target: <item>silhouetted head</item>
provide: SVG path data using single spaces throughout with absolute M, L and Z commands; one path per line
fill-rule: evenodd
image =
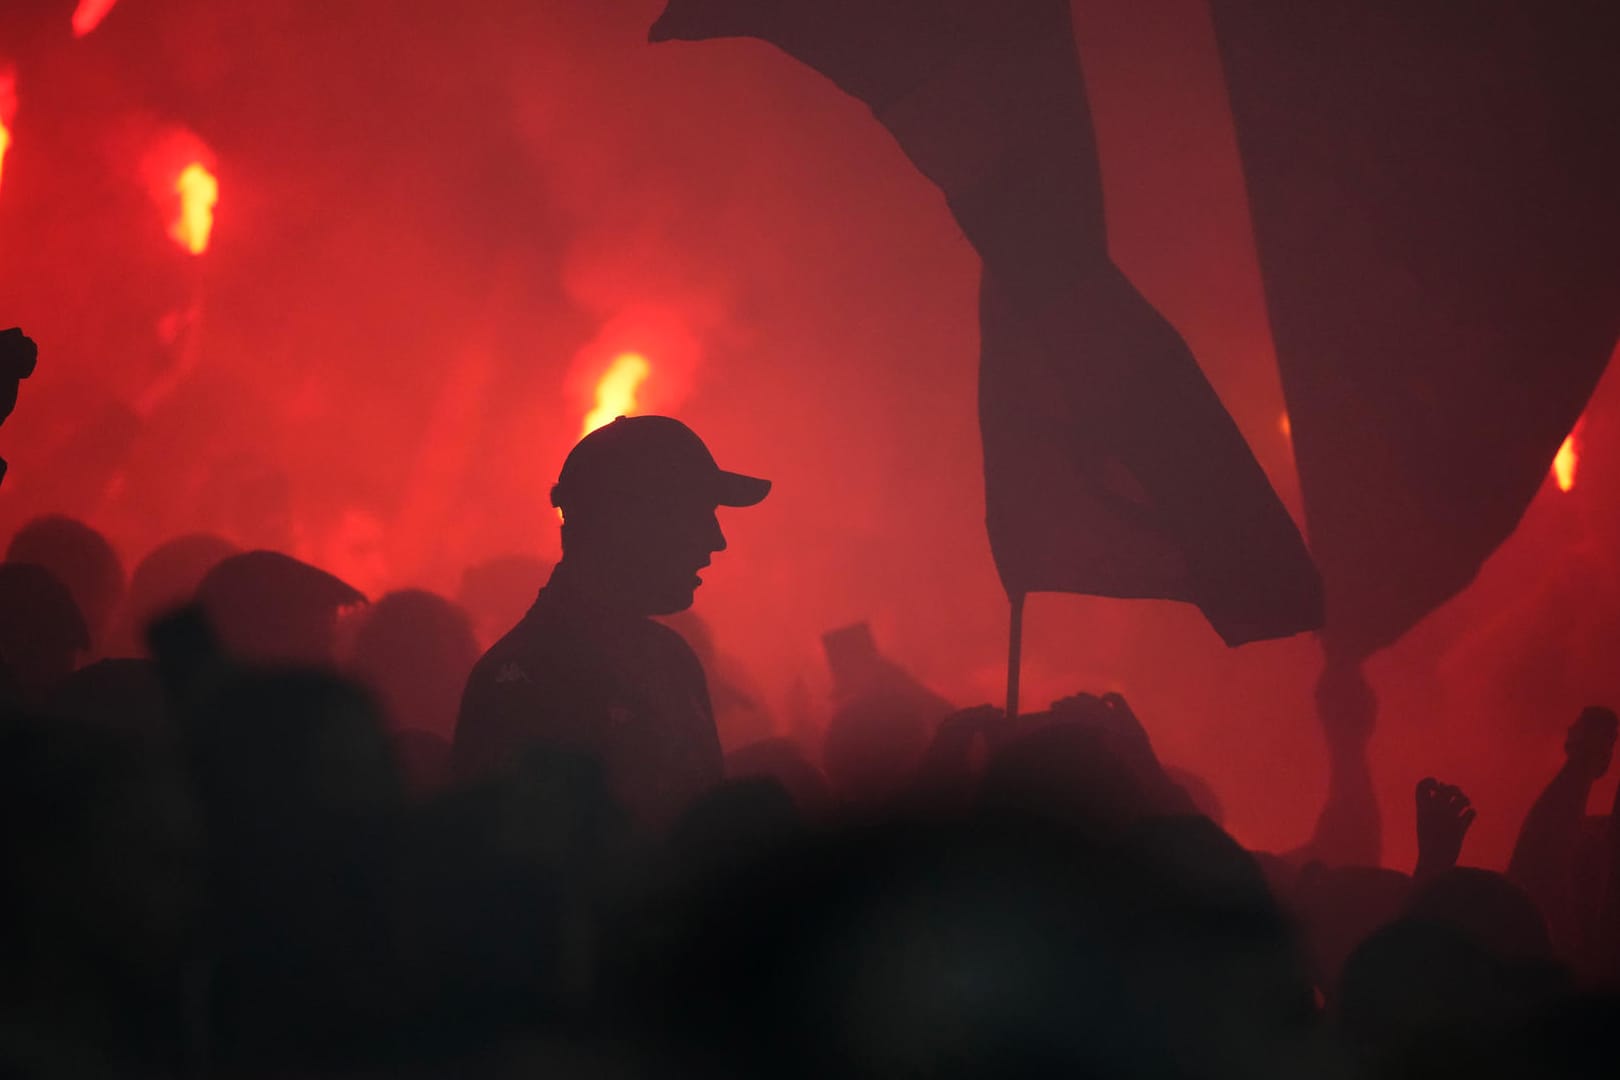
M 72 672 L 91 645 L 85 622 L 69 590 L 47 568 L 25 563 L 0 563 L 0 658 L 11 681 L 26 700 L 38 702 L 44 694 Z
M 1507 962 L 1472 935 L 1448 925 L 1407 917 L 1372 934 L 1347 960 L 1334 997 L 1340 1033 L 1367 1076 L 1449 1075 L 1481 1075 L 1480 1051 L 1564 995 L 1563 981 L 1545 971 Z
M 119 557 L 102 534 L 78 520 L 60 515 L 38 517 L 24 525 L 13 537 L 6 554 L 6 562 L 27 563 L 45 567 L 69 590 L 78 606 L 93 641 L 98 641 L 113 610 L 123 596 L 125 585 L 124 571 Z
M 453 731 L 462 691 L 480 651 L 466 614 L 450 601 L 424 590 L 402 590 L 385 595 L 367 610 L 354 640 L 353 669 L 382 702 L 386 716 L 394 728 L 435 732 L 448 738 Z
M 198 587 L 196 599 L 208 616 L 228 652 L 251 661 L 330 663 L 333 657 L 337 616 L 341 609 L 365 602 L 365 597 L 347 583 L 324 571 L 276 551 L 254 551 L 228 557 L 210 571 Z
M 1478 868 L 1454 867 L 1434 876 L 1411 895 L 1404 912 L 1409 918 L 1446 926 L 1465 934 L 1494 955 L 1508 961 L 1544 962 L 1553 960 L 1553 950 L 1544 917 L 1528 893 L 1501 873 Z
M 1327 994 L 1336 985 L 1347 958 L 1357 946 L 1377 930 L 1400 917 L 1413 889 L 1409 875 L 1384 867 L 1329 867 L 1313 860 L 1300 870 L 1291 889 L 1292 907 L 1304 933 L 1317 984 Z
M 610 605 L 644 615 L 669 614 L 687 609 L 700 582 L 698 574 L 726 544 L 715 512 L 719 506 L 746 507 L 762 501 L 770 489 L 769 481 L 721 470 L 700 438 L 682 423 L 666 416 L 620 417 L 582 439 L 569 454 L 550 498 L 563 513 L 564 563 L 575 577 Z
M 998 748 L 988 762 L 981 786 L 981 803 L 987 811 L 1052 819 L 1086 832 L 1108 835 L 1146 818 L 1173 812 L 1166 801 L 1161 778 L 1147 774 L 1101 731 L 1080 723 L 1053 723 L 1022 734 Z
M 233 543 L 214 534 L 195 533 L 169 540 L 150 551 L 135 567 L 130 578 L 128 594 L 128 623 L 137 641 L 151 621 L 192 601 L 203 578 L 216 566 L 239 550 Z

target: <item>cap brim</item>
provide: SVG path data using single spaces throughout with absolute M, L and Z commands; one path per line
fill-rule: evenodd
M 763 501 L 770 491 L 771 481 L 721 470 L 718 474 L 717 479 L 718 495 L 716 504 L 731 507 L 746 507 L 755 505 Z

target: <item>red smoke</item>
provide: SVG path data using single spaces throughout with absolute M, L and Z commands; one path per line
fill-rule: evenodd
M 546 493 L 612 365 L 631 352 L 649 363 L 633 409 L 678 413 L 706 438 L 722 465 L 773 478 L 776 489 L 761 507 L 722 515 L 729 542 L 699 594 L 698 610 L 771 697 L 783 727 L 825 691 L 820 632 L 866 618 L 885 649 L 961 704 L 1000 699 L 1006 611 L 984 536 L 976 403 L 978 265 L 938 196 L 862 108 L 782 54 L 750 41 L 649 47 L 644 34 L 662 3 L 506 0 L 477 5 L 128 2 L 117 18 L 22 70 L 16 97 L 57 110 L 11 147 L 0 205 L 0 325 L 38 326 L 44 357 L 7 437 L 0 535 L 37 511 L 66 510 L 107 529 L 132 560 L 169 536 L 202 528 L 321 561 L 371 591 L 413 584 L 453 593 L 462 566 L 502 552 L 558 553 Z M 1373 751 L 1392 861 L 1410 860 L 1410 786 L 1430 773 L 1463 785 L 1481 812 L 1464 859 L 1499 864 L 1523 810 L 1558 758 L 1559 732 L 1586 699 L 1617 701 L 1602 664 L 1620 519 L 1608 509 L 1617 395 L 1602 390 L 1587 416 L 1578 489 L 1540 502 L 1472 590 L 1370 666 L 1384 709 Z M 1075 15 L 1105 168 L 1111 247 L 1123 267 L 1187 338 L 1287 502 L 1299 505 L 1236 152 L 1206 12 L 1197 0 L 1143 7 L 1124 0 L 1080 0 Z M 1309 639 L 1226 651 L 1194 611 L 1170 605 L 1036 596 L 1027 618 L 1025 700 L 1035 704 L 1083 688 L 1124 690 L 1166 758 L 1207 775 L 1242 839 L 1278 849 L 1305 839 L 1323 794 L 1325 763 L 1311 708 L 1318 653 Z M 222 179 L 208 232 L 208 189 L 193 164 Z

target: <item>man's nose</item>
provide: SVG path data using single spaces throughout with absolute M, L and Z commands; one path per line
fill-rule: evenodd
M 719 523 L 717 515 L 712 515 L 709 524 L 708 550 L 712 552 L 721 552 L 727 549 L 727 542 Z

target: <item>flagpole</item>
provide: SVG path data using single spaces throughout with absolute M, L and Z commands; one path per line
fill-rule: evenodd
M 1010 596 L 1010 613 L 1006 718 L 1010 721 L 1017 717 L 1019 706 L 1024 608 L 1026 593 L 1020 592 Z

